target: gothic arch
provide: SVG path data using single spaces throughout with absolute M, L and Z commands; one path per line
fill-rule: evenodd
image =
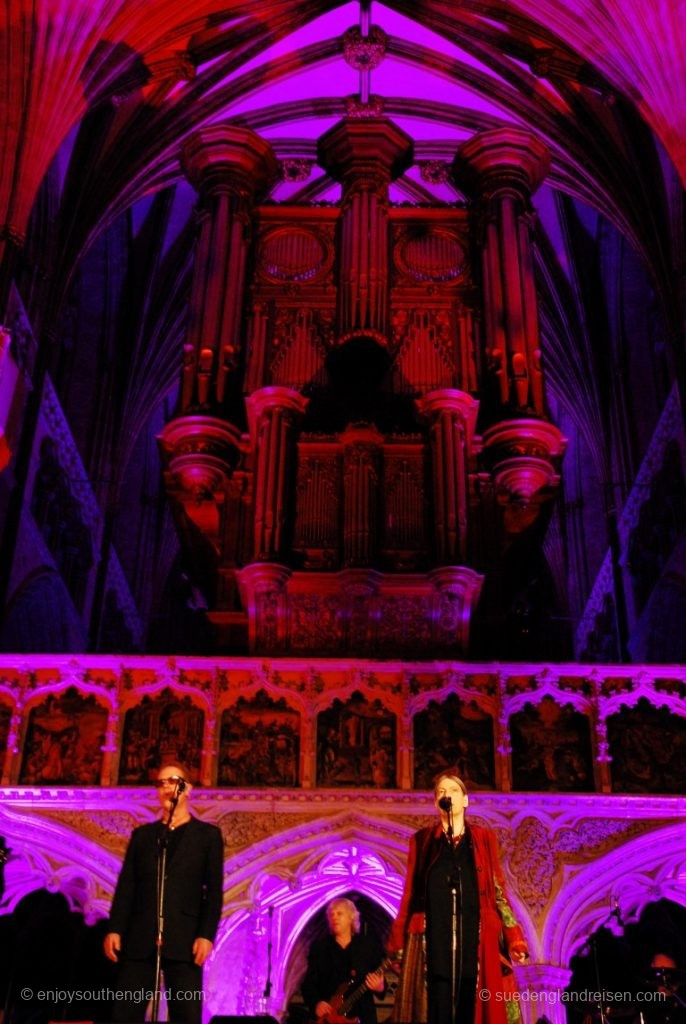
M 236 1014 L 277 1013 L 284 1009 L 298 981 L 290 967 L 298 938 L 307 923 L 332 897 L 354 890 L 366 896 L 393 917 L 397 911 L 402 890 L 408 831 L 391 823 L 346 813 L 338 817 L 309 822 L 254 845 L 249 850 L 226 862 L 226 876 L 232 882 L 224 917 L 206 979 L 208 1009 L 212 1013 Z M 268 975 L 267 944 L 272 943 L 271 1001 L 265 1003 L 263 995 Z
M 6 840 L 7 847 L 14 852 L 5 868 L 6 888 L 4 903 L 5 912 L 11 912 L 19 901 L 30 892 L 43 887 L 50 892 L 60 892 L 67 898 L 71 910 L 83 913 L 87 925 L 107 915 L 111 898 L 121 864 L 120 857 L 106 851 L 99 844 L 59 822 L 47 818 L 0 810 L 0 829 Z M 110 826 L 115 815 L 107 815 Z
M 682 823 L 645 834 L 637 839 L 622 844 L 603 857 L 590 863 L 563 886 L 549 910 L 542 937 L 542 961 L 565 966 L 593 932 L 606 922 L 614 901 L 624 919 L 637 919 L 646 905 L 659 898 L 668 898 L 686 907 L 686 878 L 683 872 L 683 864 L 686 857 L 686 829 Z

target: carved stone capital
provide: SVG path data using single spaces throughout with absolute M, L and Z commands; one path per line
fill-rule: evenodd
M 474 197 L 493 195 L 500 191 L 515 191 L 527 198 L 535 191 L 544 179 L 549 169 L 550 161 L 549 150 L 537 136 L 520 128 L 506 127 L 486 131 L 475 135 L 460 147 L 453 162 L 453 176 L 457 187 L 467 195 Z
M 336 181 L 343 181 L 349 188 L 355 178 L 372 176 L 381 182 L 388 182 L 398 177 L 413 163 L 413 140 L 389 119 L 381 117 L 364 118 L 346 118 L 335 125 L 318 140 L 318 161 Z
M 201 195 L 210 195 L 227 189 L 254 198 L 264 194 L 276 179 L 278 172 L 278 163 L 270 143 L 249 129 L 231 124 L 218 124 L 205 127 L 192 134 L 184 143 L 181 152 L 181 167 L 186 177 Z

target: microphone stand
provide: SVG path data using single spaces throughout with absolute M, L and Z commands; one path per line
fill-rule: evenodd
M 609 1024 L 607 1015 L 602 997 L 603 990 L 600 979 L 600 971 L 598 959 L 597 936 L 597 930 L 588 937 L 587 945 L 592 955 L 594 975 L 596 990 L 601 997 L 597 1005 L 598 1007 L 600 1024 Z M 613 909 L 601 923 L 598 927 L 603 929 L 613 918 L 621 925 L 623 924 L 621 913 L 619 906 L 615 905 Z
M 451 887 L 451 1024 L 456 1024 L 457 1010 L 461 987 L 462 962 L 463 954 L 462 915 L 460 911 L 459 924 L 459 944 L 458 940 L 458 901 L 461 912 L 463 899 L 461 868 L 456 862 L 456 850 L 454 842 L 454 830 L 452 802 L 449 798 L 444 798 L 447 802 L 448 827 L 447 836 L 450 846 L 453 865 L 450 881 Z M 459 971 L 457 966 L 458 953 L 459 947 Z
M 158 1022 L 161 976 L 161 965 L 164 931 L 164 905 L 166 877 L 167 850 L 172 820 L 177 807 L 180 795 L 185 786 L 177 782 L 174 795 L 171 799 L 170 811 L 162 832 L 158 838 L 157 877 L 157 917 L 155 978 L 153 994 L 152 1015 L 151 1022 Z

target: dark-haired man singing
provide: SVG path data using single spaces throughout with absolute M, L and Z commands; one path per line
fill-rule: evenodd
M 154 988 L 158 932 L 161 930 L 161 963 L 164 974 L 169 1020 L 194 1024 L 200 1024 L 202 1016 L 202 966 L 211 952 L 221 913 L 222 902 L 223 840 L 219 829 L 192 816 L 189 809 L 189 797 L 192 787 L 188 773 L 182 765 L 172 763 L 163 766 L 158 772 L 156 783 L 162 813 L 159 821 L 138 827 L 132 833 L 117 884 L 110 913 L 110 930 L 103 941 L 106 957 L 120 964 L 117 983 L 122 998 L 114 1001 L 111 1021 L 143 1021 L 148 1001 Z M 162 860 L 166 861 L 161 929 L 158 900 Z

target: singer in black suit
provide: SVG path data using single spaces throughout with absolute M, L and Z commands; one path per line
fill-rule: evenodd
M 202 967 L 212 949 L 222 909 L 223 842 L 220 830 L 193 817 L 187 804 L 192 785 L 184 766 L 172 764 L 160 768 L 156 781 L 162 812 L 161 821 L 137 827 L 131 836 L 117 884 L 110 913 L 110 930 L 103 941 L 106 957 L 120 964 L 117 980 L 118 997 L 113 1004 L 111 1021 L 142 1021 L 154 987 L 156 959 L 158 868 L 160 848 L 166 841 L 166 867 L 162 961 L 170 1021 L 200 1024 L 202 1016 Z

